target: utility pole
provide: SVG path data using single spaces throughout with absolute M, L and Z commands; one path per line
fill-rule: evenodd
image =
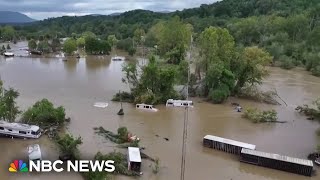
M 188 107 L 189 106 L 185 107 L 184 121 L 183 134 L 183 141 L 182 152 L 181 169 L 181 173 L 180 180 L 184 180 L 185 170 L 186 153 L 186 149 L 188 132 Z M 189 98 L 189 90 L 190 72 L 190 64 L 192 48 L 192 44 L 193 40 L 191 35 L 190 47 L 189 51 L 188 64 L 188 76 L 187 87 L 186 100 L 190 99 Z

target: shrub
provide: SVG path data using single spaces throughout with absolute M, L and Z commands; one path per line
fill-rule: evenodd
M 317 66 L 311 69 L 312 75 L 320 77 L 320 65 Z
M 61 153 L 65 155 L 70 155 L 75 158 L 78 159 L 79 156 L 78 151 L 78 146 L 83 143 L 82 142 L 81 136 L 76 139 L 72 136 L 68 134 L 67 134 L 62 137 L 58 137 L 58 139 L 56 141 L 60 149 L 60 153 Z
M 37 102 L 30 108 L 25 112 L 23 113 L 22 117 L 22 121 L 26 123 L 38 125 L 41 127 L 48 126 L 50 126 L 54 124 L 61 125 L 65 120 L 65 111 L 64 107 L 60 106 L 56 108 L 53 105 L 50 101 L 46 99 L 42 99 L 42 100 Z
M 273 122 L 277 121 L 277 112 L 274 110 L 265 111 L 261 111 L 255 108 L 249 108 L 244 112 L 243 117 L 250 120 L 255 123 L 269 122 Z
M 209 99 L 214 103 L 218 104 L 222 103 L 228 98 L 230 94 L 230 90 L 229 90 L 228 86 L 223 84 L 219 88 L 215 89 L 211 88 L 209 92 Z
M 286 56 L 282 56 L 280 57 L 281 61 L 280 67 L 284 69 L 288 69 L 287 70 L 294 68 L 295 66 L 293 62 L 293 59 L 290 57 Z

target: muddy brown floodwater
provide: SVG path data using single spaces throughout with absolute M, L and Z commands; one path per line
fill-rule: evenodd
M 112 62 L 109 57 L 88 57 L 78 60 L 72 60 L 65 62 L 61 59 L 39 58 L 27 58 L 15 57 L 6 59 L 0 56 L 0 74 L 6 85 L 18 89 L 20 93 L 18 105 L 24 110 L 42 98 L 46 98 L 58 105 L 63 105 L 66 109 L 67 115 L 71 117 L 71 121 L 66 130 L 75 136 L 83 137 L 83 143 L 80 147 L 82 157 L 91 158 L 99 151 L 105 153 L 116 150 L 115 145 L 111 143 L 94 133 L 93 127 L 103 126 L 107 130 L 115 131 L 120 126 L 127 126 L 130 131 L 136 134 L 142 139 L 141 145 L 147 147 L 145 151 L 149 156 L 160 158 L 160 173 L 154 175 L 150 166 L 151 162 L 143 161 L 143 176 L 137 179 L 146 180 L 178 180 L 180 176 L 180 169 L 184 110 L 179 108 L 167 108 L 163 105 L 156 106 L 161 110 L 155 113 L 144 112 L 136 110 L 133 105 L 124 104 L 125 117 L 116 116 L 121 104 L 110 101 L 113 95 L 120 90 L 126 90 L 130 88 L 121 82 L 122 74 L 121 69 L 123 62 Z M 214 105 L 194 99 L 195 107 L 189 111 L 188 135 L 185 180 L 192 180 L 196 179 L 207 180 L 217 179 L 222 180 L 273 180 L 313 180 L 320 179 L 319 175 L 311 178 L 256 166 L 240 163 L 235 156 L 203 147 L 202 138 L 208 134 L 215 135 L 255 144 L 258 150 L 302 158 L 306 158 L 307 154 L 313 151 L 319 141 L 314 133 L 320 124 L 305 120 L 305 118 L 294 111 L 295 106 L 305 103 L 311 103 L 315 98 L 320 97 L 320 79 L 307 74 L 307 72 L 300 70 L 287 71 L 276 68 L 271 68 L 271 75 L 264 81 L 264 89 L 276 88 L 280 96 L 287 102 L 288 106 L 273 106 L 245 100 L 231 99 L 223 105 Z M 28 144 L 39 143 L 42 148 L 44 159 L 56 159 L 58 155 L 57 148 L 44 136 L 38 140 L 23 140 L 0 138 L 0 180 L 25 179 L 53 180 L 58 179 L 64 180 L 83 179 L 78 173 L 61 174 L 53 173 L 31 174 L 9 174 L 8 165 L 12 160 L 26 157 L 26 148 Z M 253 124 L 241 118 L 239 113 L 235 112 L 229 104 L 234 101 L 238 101 L 244 108 L 251 106 L 265 108 L 275 108 L 279 115 L 279 119 L 289 123 L 283 124 Z M 93 104 L 98 101 L 107 101 L 110 105 L 105 109 L 94 108 Z M 25 43 L 19 43 L 13 47 L 17 49 L 25 47 Z M 126 180 L 131 178 L 117 175 L 116 180 Z M 163 140 L 168 137 L 169 141 Z

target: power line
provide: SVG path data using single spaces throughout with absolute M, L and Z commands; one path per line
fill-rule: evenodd
M 184 180 L 185 170 L 186 152 L 187 139 L 188 133 L 188 107 L 189 106 L 185 107 L 184 119 L 183 134 L 183 139 L 182 154 L 181 167 L 181 171 L 180 180 Z M 190 49 L 188 61 L 188 76 L 187 87 L 186 100 L 190 99 L 189 98 L 189 90 L 190 72 L 190 64 L 192 48 L 192 37 L 191 35 L 190 48 Z

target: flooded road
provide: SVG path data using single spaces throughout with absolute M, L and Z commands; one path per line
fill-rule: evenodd
M 146 154 L 160 159 L 160 172 L 156 175 L 152 174 L 151 162 L 143 160 L 143 169 L 144 175 L 137 179 L 146 180 L 176 180 L 180 178 L 180 168 L 184 109 L 174 108 L 167 108 L 163 105 L 157 106 L 160 111 L 153 113 L 138 111 L 132 104 L 124 104 L 125 116 L 121 117 L 115 115 L 120 107 L 119 103 L 111 102 L 112 96 L 120 90 L 129 90 L 128 86 L 122 83 L 122 74 L 121 70 L 123 62 L 112 62 L 109 57 L 86 57 L 79 60 L 73 59 L 64 63 L 61 59 L 16 57 L 7 59 L 0 57 L 0 75 L 5 85 L 16 88 L 21 93 L 17 104 L 24 110 L 42 98 L 46 98 L 58 105 L 63 105 L 66 109 L 67 116 L 71 116 L 71 121 L 66 130 L 75 136 L 83 137 L 83 143 L 80 147 L 82 158 L 91 158 L 99 151 L 105 153 L 118 150 L 113 144 L 94 133 L 93 127 L 103 126 L 107 130 L 115 131 L 120 126 L 125 126 L 142 139 L 141 144 L 145 149 Z M 307 154 L 313 151 L 319 141 L 314 133 L 318 127 L 320 123 L 307 121 L 304 117 L 294 111 L 295 106 L 311 102 L 320 96 L 320 79 L 299 70 L 287 71 L 272 67 L 269 77 L 265 81 L 264 85 L 266 89 L 276 88 L 278 93 L 286 102 L 289 106 L 274 106 L 262 104 L 246 100 L 231 99 L 223 105 L 213 105 L 194 98 L 195 107 L 189 110 L 188 137 L 185 180 L 199 179 L 208 180 L 214 179 L 225 180 L 272 180 L 317 180 L 320 176 L 310 178 L 298 175 L 251 165 L 240 163 L 235 156 L 203 147 L 202 139 L 205 135 L 210 134 L 241 141 L 257 145 L 258 150 L 302 158 L 306 158 Z M 46 159 L 54 159 L 58 157 L 57 148 L 44 136 L 39 140 L 21 140 L 0 138 L 0 180 L 17 179 L 59 179 L 64 180 L 83 179 L 79 174 L 55 174 L 15 175 L 9 174 L 7 169 L 10 162 L 15 159 L 25 157 L 27 144 L 39 143 Z M 244 107 L 276 108 L 280 121 L 289 121 L 285 124 L 254 124 L 241 118 L 241 114 L 234 111 L 230 103 L 236 101 Z M 110 105 L 105 109 L 100 109 L 93 106 L 96 101 L 107 101 Z M 126 180 L 132 178 L 117 176 L 116 180 Z M 169 141 L 163 140 L 168 137 Z

